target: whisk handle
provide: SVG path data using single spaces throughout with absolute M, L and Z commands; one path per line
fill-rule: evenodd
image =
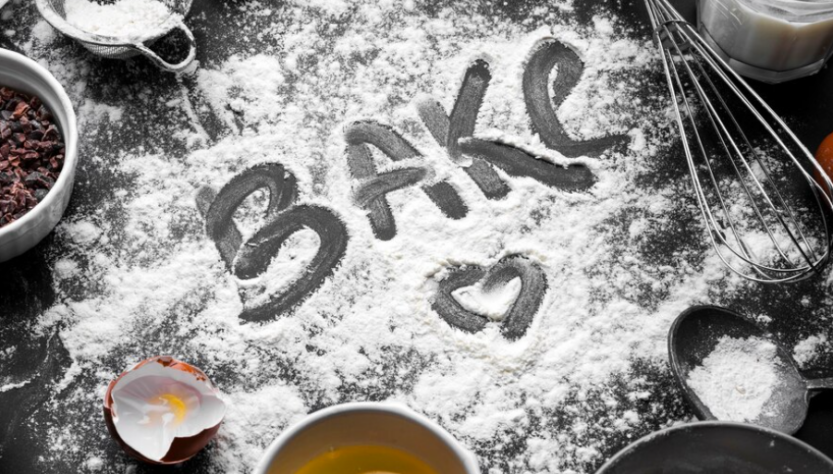
M 178 63 L 172 64 L 166 61 L 150 48 L 141 43 L 135 44 L 135 48 L 150 59 L 161 68 L 173 72 L 180 72 L 186 69 L 192 63 L 196 56 L 196 42 L 192 32 L 180 19 L 174 29 L 179 29 L 184 33 L 188 41 L 188 47 L 189 49 L 187 57 Z

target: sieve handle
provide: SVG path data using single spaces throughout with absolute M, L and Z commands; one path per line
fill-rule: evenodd
M 174 29 L 178 29 L 185 33 L 188 41 L 189 52 L 186 58 L 181 62 L 174 64 L 169 63 L 163 59 L 150 48 L 141 43 L 135 44 L 135 48 L 155 63 L 161 68 L 173 72 L 180 72 L 187 68 L 192 63 L 196 56 L 196 42 L 192 32 L 184 23 L 180 18 L 177 23 Z
M 807 386 L 808 390 L 816 390 L 833 389 L 833 378 L 824 378 L 822 379 L 807 380 Z

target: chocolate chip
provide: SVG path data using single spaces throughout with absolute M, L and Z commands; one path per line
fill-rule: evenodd
M 15 108 L 13 113 L 12 118 L 16 120 L 21 118 L 23 116 L 29 111 L 30 107 L 28 103 L 22 101 L 17 104 Z
M 46 129 L 44 133 L 44 139 L 52 141 L 57 140 L 59 133 L 57 129 L 54 124 L 50 124 Z
M 28 134 L 31 132 L 33 128 L 29 119 L 25 117 L 21 117 L 19 122 L 21 126 L 22 130 L 23 133 Z
M 51 113 L 47 110 L 45 106 L 41 106 L 38 110 L 37 114 L 38 118 L 42 121 L 52 121 L 53 117 Z
M 41 177 L 42 176 L 40 172 L 35 171 L 27 175 L 24 181 L 27 185 L 32 185 L 36 184 Z
M 4 87 L 0 87 L 0 226 L 6 225 L 22 217 L 44 199 L 53 186 L 63 165 L 65 147 L 53 116 L 38 98 Z

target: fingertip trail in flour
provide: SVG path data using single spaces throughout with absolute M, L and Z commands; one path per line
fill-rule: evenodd
M 347 154 L 348 166 L 353 178 L 360 180 L 353 197 L 356 204 L 369 211 L 369 218 L 376 237 L 382 240 L 389 240 L 396 236 L 395 220 L 392 215 L 386 196 L 391 192 L 415 185 L 427 178 L 427 171 L 416 168 L 411 168 L 398 172 L 378 173 L 369 146 L 373 146 L 394 161 L 400 161 L 423 156 L 411 144 L 392 128 L 372 121 L 363 120 L 350 123 L 345 127 L 345 140 L 347 144 Z M 468 209 L 456 190 L 447 181 L 422 186 L 423 191 L 446 217 L 459 220 L 467 215 Z
M 457 220 L 464 218 L 468 213 L 468 207 L 462 199 L 457 191 L 451 184 L 446 181 L 441 181 L 434 184 L 424 186 L 423 190 L 431 200 L 443 213 L 447 217 Z
M 530 117 L 532 128 L 547 146 L 560 152 L 567 157 L 591 156 L 596 157 L 617 145 L 627 143 L 628 135 L 615 135 L 582 141 L 570 139 L 557 115 L 556 111 L 579 82 L 584 69 L 581 59 L 573 49 L 553 38 L 546 38 L 539 41 L 534 48 L 524 69 L 522 84 L 527 110 Z M 551 71 L 556 68 L 556 76 L 552 84 L 553 95 L 551 99 L 549 79 Z
M 319 288 L 328 277 L 332 276 L 346 252 L 349 237 L 345 224 L 330 210 L 321 206 L 301 205 L 293 206 L 298 197 L 297 179 L 280 164 L 263 164 L 252 167 L 234 177 L 217 193 L 207 187 L 200 189 L 197 195 L 197 207 L 205 217 L 207 234 L 214 242 L 229 270 L 240 279 L 253 279 L 263 274 L 289 238 L 294 234 L 304 229 L 310 229 L 318 235 L 319 245 L 315 256 L 300 276 L 277 293 L 269 295 L 266 302 L 244 309 L 239 318 L 247 321 L 268 321 L 290 310 L 302 302 Z M 244 243 L 233 219 L 234 213 L 248 196 L 259 189 L 266 189 L 270 196 L 265 214 L 266 224 Z
M 373 233 L 378 239 L 389 240 L 396 236 L 396 223 L 385 195 L 379 195 L 365 203 L 363 207 L 361 201 L 358 205 L 367 211 Z M 363 144 L 348 145 L 347 152 L 348 166 L 352 176 L 361 182 L 354 192 L 354 200 L 360 192 L 363 186 L 377 175 L 376 169 L 371 152 L 368 146 Z
M 475 333 L 484 329 L 488 322 L 486 318 L 465 309 L 455 298 L 452 293 L 457 289 L 477 284 L 487 272 L 479 266 L 471 266 L 453 270 L 439 285 L 438 292 L 432 304 L 432 309 L 436 312 L 450 325 L 469 333 Z
M 449 126 L 445 143 L 449 155 L 453 161 L 457 162 L 461 161 L 461 152 L 457 141 L 461 138 L 473 136 L 480 109 L 491 79 L 491 75 L 488 63 L 483 60 L 476 60 L 467 70 L 449 119 Z
M 286 312 L 302 302 L 319 288 L 328 277 L 332 276 L 346 252 L 348 241 L 348 234 L 345 224 L 330 210 L 319 206 L 299 205 L 287 211 L 282 212 L 259 231 L 241 248 L 234 267 L 234 274 L 242 279 L 254 278 L 264 272 L 273 258 L 291 235 L 305 228 L 315 231 L 319 238 L 319 247 L 316 255 L 300 277 L 281 292 L 269 296 L 267 303 L 251 308 L 245 309 L 239 317 L 246 321 L 266 321 Z
M 442 105 L 434 98 L 428 97 L 422 99 L 416 103 L 416 109 L 424 125 L 436 142 L 444 147 L 447 141 L 449 126 L 449 119 L 447 114 Z
M 224 137 L 233 134 L 240 134 L 243 126 L 228 118 L 226 113 L 218 112 L 202 90 L 196 77 L 189 75 L 183 75 L 176 78 L 182 91 L 182 107 L 194 127 L 195 132 L 203 137 L 207 144 L 212 145 Z
M 421 120 L 437 143 L 444 147 L 451 158 L 458 163 L 462 161 L 462 155 L 459 144 L 460 138 L 473 136 L 478 114 L 491 78 L 488 65 L 484 60 L 477 60 L 467 71 L 459 92 L 450 119 L 441 104 L 432 98 L 422 99 L 416 106 Z M 501 199 L 509 193 L 510 188 L 488 164 L 475 157 L 469 166 L 463 166 L 464 170 L 488 199 Z
M 548 288 L 545 274 L 539 265 L 520 255 L 512 255 L 504 258 L 488 269 L 474 265 L 463 266 L 452 270 L 448 276 L 439 282 L 438 292 L 431 306 L 449 325 L 470 333 L 475 333 L 484 329 L 489 322 L 489 318 L 466 309 L 456 298 L 453 293 L 461 288 L 481 284 L 484 291 L 489 292 L 507 284 L 518 277 L 521 282 L 521 288 L 517 297 L 499 322 L 501 334 L 509 340 L 517 340 L 525 335 L 540 307 Z
M 503 170 L 509 175 L 521 177 L 530 177 L 548 186 L 567 191 L 576 191 L 589 189 L 595 182 L 595 176 L 589 168 L 582 164 L 572 164 L 563 166 L 541 159 L 513 146 L 474 138 L 461 139 L 461 149 L 465 154 L 477 157 Z
M 393 191 L 416 184 L 426 177 L 427 171 L 421 168 L 404 168 L 378 174 L 374 177 L 363 182 L 356 190 L 353 197 L 355 204 L 361 208 L 367 209 L 371 203 Z
M 204 213 L 207 234 L 214 242 L 228 268 L 231 269 L 235 258 L 242 243 L 242 237 L 233 220 L 234 213 L 246 198 L 258 189 L 268 189 L 269 202 L 264 213 L 266 217 L 272 216 L 289 205 L 297 197 L 297 187 L 294 176 L 285 172 L 284 166 L 277 164 L 256 165 L 231 179 L 216 195 L 212 196 L 213 190 L 200 189 L 197 198 L 199 207 L 205 207 L 205 202 L 210 199 L 210 203 Z
M 531 324 L 540 307 L 547 290 L 546 276 L 541 268 L 528 259 L 521 256 L 513 256 L 502 260 L 487 276 L 483 287 L 485 291 L 490 291 L 501 285 L 505 285 L 516 278 L 520 278 L 522 285 L 521 291 L 506 316 L 505 322 L 500 329 L 506 339 L 515 340 L 523 336 Z
M 399 161 L 420 156 L 419 152 L 406 140 L 397 132 L 393 128 L 374 121 L 366 120 L 352 122 L 345 127 L 345 140 L 349 146 L 368 144 L 375 147 L 394 161 Z

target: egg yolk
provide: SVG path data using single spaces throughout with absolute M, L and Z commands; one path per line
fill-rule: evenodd
M 426 462 L 410 453 L 399 449 L 386 446 L 370 445 L 357 445 L 336 448 L 325 451 L 302 466 L 295 474 L 439 474 L 436 470 Z M 278 470 L 273 466 L 269 472 L 274 473 Z
M 178 396 L 171 394 L 162 394 L 152 400 L 151 403 L 155 405 L 161 405 L 167 408 L 169 413 L 174 415 L 173 423 L 178 424 L 184 420 L 187 410 L 185 402 Z

